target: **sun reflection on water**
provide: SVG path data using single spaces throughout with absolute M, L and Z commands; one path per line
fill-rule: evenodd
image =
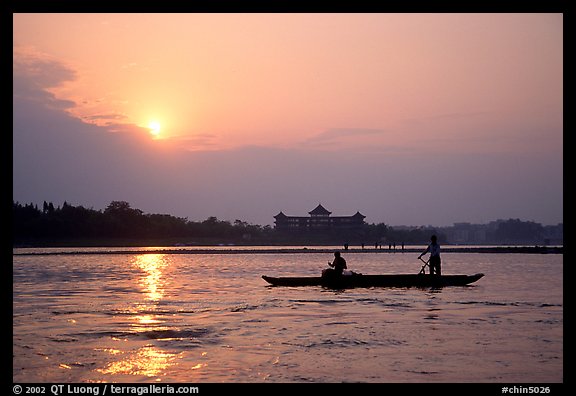
M 144 326 L 150 328 L 150 326 L 155 325 L 162 323 L 163 322 L 156 317 L 157 316 L 151 315 L 139 315 L 134 318 L 137 320 L 137 324 L 141 326 Z
M 164 324 L 161 313 L 156 315 L 157 306 L 165 296 L 165 272 L 169 262 L 165 254 L 143 254 L 135 257 L 131 263 L 135 267 L 144 273 L 138 278 L 138 282 L 145 296 L 144 300 L 134 302 L 133 315 L 129 316 L 132 323 L 128 324 L 135 332 L 154 334 L 158 332 L 170 330 Z M 118 360 L 111 361 L 102 368 L 95 370 L 101 374 L 116 375 L 129 375 L 151 377 L 162 377 L 169 368 L 175 365 L 179 354 L 169 352 L 149 343 L 136 349 L 134 343 L 129 343 L 127 351 L 114 348 L 104 348 L 99 350 L 106 352 Z
M 112 349 L 106 350 L 113 355 L 121 354 L 123 355 L 127 354 L 124 359 L 108 363 L 104 369 L 97 369 L 98 373 L 116 375 L 137 375 L 149 377 L 157 377 L 163 375 L 167 369 L 175 365 L 178 354 L 168 352 L 151 345 L 147 345 L 134 352 L 122 352 Z
M 141 332 L 164 330 L 168 329 L 162 325 L 163 323 L 159 315 L 155 314 L 157 308 L 157 304 L 163 299 L 165 292 L 165 288 L 164 271 L 168 264 L 167 258 L 162 254 L 143 254 L 135 257 L 133 264 L 135 267 L 143 271 L 144 275 L 139 278 L 139 283 L 145 295 L 145 301 L 136 301 L 134 315 L 130 318 L 134 321 L 131 325 L 136 331 Z
M 164 287 L 165 281 L 163 278 L 163 271 L 167 265 L 165 254 L 144 254 L 136 256 L 134 263 L 135 266 L 143 271 L 146 275 L 140 279 L 140 284 L 146 293 L 147 295 L 147 299 L 152 302 L 156 302 L 162 299 L 164 295 Z

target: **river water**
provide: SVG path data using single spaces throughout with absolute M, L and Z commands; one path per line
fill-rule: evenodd
M 452 253 L 443 254 L 443 274 L 486 274 L 471 286 L 436 289 L 400 288 L 372 288 L 337 291 L 315 287 L 269 287 L 260 275 L 283 276 L 318 275 L 332 256 L 324 253 L 266 254 L 169 254 L 139 252 L 116 254 L 13 256 L 13 382 L 425 382 L 563 382 L 563 255 Z M 343 254 L 350 269 L 366 274 L 397 273 L 417 273 L 421 266 L 416 253 L 381 253 Z

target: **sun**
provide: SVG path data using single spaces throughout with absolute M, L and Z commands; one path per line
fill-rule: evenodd
M 148 126 L 150 131 L 150 134 L 156 137 L 160 134 L 161 130 L 161 125 L 160 123 L 156 121 L 151 121 Z

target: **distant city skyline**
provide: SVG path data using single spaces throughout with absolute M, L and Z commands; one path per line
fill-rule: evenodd
M 166 213 L 199 221 L 211 216 L 232 221 L 239 219 L 256 224 L 272 224 L 278 211 L 295 215 L 307 212 L 320 202 L 335 214 L 350 215 L 359 210 L 370 224 L 447 226 L 457 222 L 485 223 L 498 219 L 516 218 L 552 226 L 563 221 L 563 15 L 546 13 L 448 14 L 201 14 L 29 14 L 13 14 L 13 199 L 21 203 L 50 201 L 103 209 L 113 200 L 123 200 L 148 213 Z

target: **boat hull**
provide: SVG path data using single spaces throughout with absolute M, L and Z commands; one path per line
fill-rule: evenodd
M 444 275 L 440 276 L 424 274 L 364 275 L 357 274 L 349 276 L 343 276 L 336 278 L 310 277 L 271 277 L 263 275 L 262 277 L 265 281 L 274 286 L 289 286 L 293 287 L 306 286 L 320 286 L 332 288 L 376 287 L 434 287 L 457 286 L 464 286 L 475 282 L 485 275 L 480 273 L 473 275 Z

